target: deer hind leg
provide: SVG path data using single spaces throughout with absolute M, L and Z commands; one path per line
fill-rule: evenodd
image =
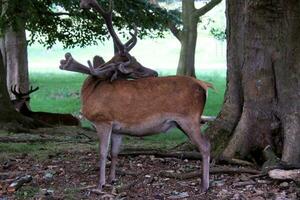
M 109 145 L 112 129 L 112 128 L 111 124 L 97 124 L 95 125 L 100 142 L 99 145 L 99 156 L 100 158 L 99 163 L 100 173 L 98 189 L 99 190 L 101 191 L 103 186 L 105 185 L 105 171 L 107 155 Z
M 190 139 L 192 143 L 196 145 L 202 156 L 202 186 L 201 191 L 204 192 L 208 190 L 209 186 L 209 173 L 210 153 L 210 143 L 208 139 L 203 135 L 201 133 L 200 129 L 200 125 L 196 122 L 192 124 L 190 123 L 179 123 L 179 125 L 183 131 L 187 134 Z
M 111 163 L 110 172 L 108 180 L 109 183 L 113 183 L 116 179 L 116 175 L 115 174 L 117 161 L 119 152 L 120 152 L 120 149 L 122 141 L 122 135 L 118 134 L 116 134 L 112 133 L 111 144 Z

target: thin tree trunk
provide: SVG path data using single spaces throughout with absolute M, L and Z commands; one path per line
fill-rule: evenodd
M 197 24 L 199 19 L 193 15 L 194 10 L 195 12 L 194 0 L 185 0 L 187 1 L 182 1 L 182 12 L 183 28 L 181 34 L 180 40 L 181 44 L 180 58 L 179 59 L 177 71 L 177 75 L 186 75 L 195 77 L 195 54 L 197 39 Z
M 210 1 L 202 7 L 198 9 L 195 8 L 195 0 L 182 0 L 182 17 L 183 27 L 181 31 L 174 22 L 169 22 L 169 28 L 173 35 L 180 41 L 181 45 L 180 55 L 177 70 L 177 75 L 186 75 L 195 77 L 195 57 L 197 38 L 197 27 L 199 20 L 199 18 L 205 14 L 221 2 L 223 0 L 212 0 Z M 149 0 L 149 2 L 158 6 L 159 6 L 157 0 Z

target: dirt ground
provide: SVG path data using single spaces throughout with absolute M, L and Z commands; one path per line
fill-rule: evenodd
M 97 194 L 92 191 L 98 180 L 98 154 L 92 151 L 68 152 L 54 154 L 49 154 L 47 159 L 41 161 L 25 154 L 17 156 L 1 163 L 0 170 L 0 200 L 21 199 L 155 199 L 159 200 L 168 199 L 246 199 L 254 199 L 258 200 L 269 199 L 283 200 L 284 199 L 300 199 L 300 189 L 294 181 L 285 181 L 281 182 L 272 180 L 267 177 L 256 177 L 252 174 L 215 174 L 210 176 L 211 186 L 207 193 L 199 193 L 200 178 L 196 177 L 191 179 L 181 180 L 162 176 L 163 172 L 175 173 L 178 174 L 196 170 L 200 170 L 201 161 L 184 160 L 173 158 L 157 158 L 153 156 L 120 157 L 118 167 L 118 181 L 112 186 L 105 187 L 106 194 Z M 25 175 L 30 175 L 33 179 L 15 192 L 7 192 L 7 188 L 12 181 Z

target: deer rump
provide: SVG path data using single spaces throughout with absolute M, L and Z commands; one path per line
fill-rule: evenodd
M 200 126 L 201 115 L 204 108 L 206 97 L 206 88 L 203 88 L 204 82 L 198 80 L 190 77 L 180 76 L 175 76 L 171 77 L 164 77 L 154 78 L 152 77 L 134 80 L 117 80 L 113 82 L 102 81 L 94 77 L 88 77 L 84 83 L 81 91 L 82 105 L 82 112 L 85 117 L 94 124 L 105 123 L 112 124 L 112 133 L 119 133 L 137 136 L 143 136 L 168 131 L 170 128 L 177 127 L 181 129 L 181 123 L 198 123 Z

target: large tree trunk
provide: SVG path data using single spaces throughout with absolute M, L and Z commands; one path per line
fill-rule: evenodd
M 300 5 L 299 1 L 267 0 L 247 0 L 231 1 L 227 0 L 227 6 L 228 68 L 227 89 L 223 108 L 217 119 L 208 130 L 214 145 L 214 154 L 229 159 L 238 156 L 242 158 L 255 155 L 268 145 L 272 146 L 278 153 L 282 153 L 282 159 L 291 163 L 300 163 L 300 120 L 299 115 L 300 107 L 299 102 L 300 94 L 299 90 L 300 82 L 300 38 L 299 34 L 300 28 Z
M 181 34 L 180 40 L 181 46 L 179 62 L 178 61 L 177 75 L 186 75 L 195 77 L 195 54 L 197 39 L 197 26 L 199 18 L 198 16 L 193 15 L 194 10 L 195 12 L 194 0 L 184 0 L 186 1 L 182 1 L 182 12 L 183 28 Z

